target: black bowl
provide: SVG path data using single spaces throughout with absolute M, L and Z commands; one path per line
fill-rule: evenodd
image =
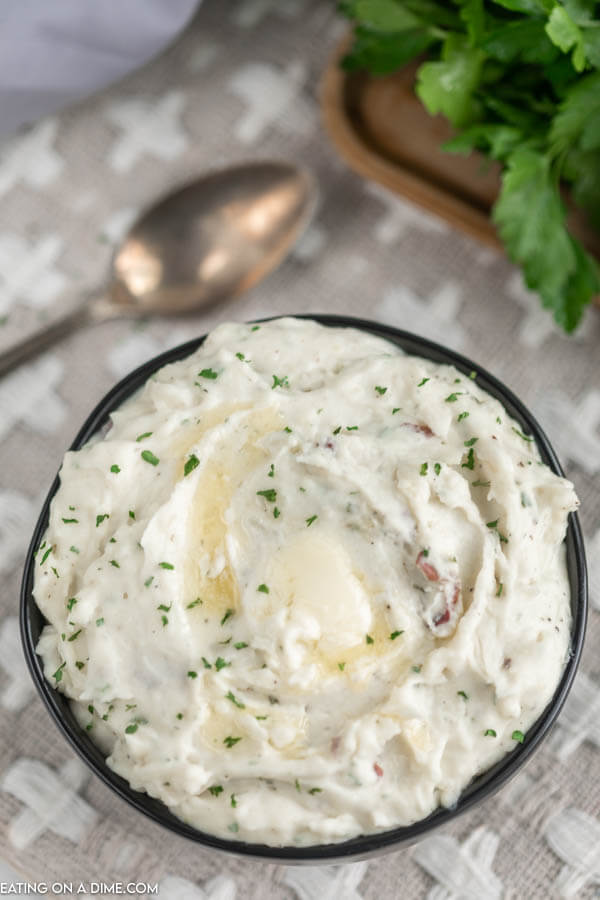
M 27 554 L 21 591 L 20 625 L 26 659 L 35 684 L 51 716 L 73 748 L 102 781 L 137 810 L 173 832 L 208 848 L 279 863 L 300 864 L 343 862 L 370 857 L 408 845 L 489 797 L 517 773 L 545 737 L 556 719 L 573 682 L 582 650 L 587 616 L 587 581 L 585 557 L 580 525 L 576 514 L 570 514 L 566 537 L 567 563 L 571 594 L 572 628 L 569 660 L 552 699 L 521 744 L 467 786 L 454 807 L 437 809 L 426 818 L 411 825 L 338 843 L 300 847 L 291 846 L 277 847 L 219 838 L 199 831 L 175 817 L 163 803 L 131 788 L 127 782 L 109 769 L 102 754 L 78 724 L 64 695 L 55 690 L 45 678 L 35 648 L 45 621 L 32 596 L 34 553 L 48 524 L 50 502 L 60 484 L 57 475 L 46 499 Z M 298 316 L 313 319 L 326 326 L 354 327 L 392 342 L 409 354 L 423 357 L 438 363 L 451 364 L 467 375 L 476 370 L 478 385 L 501 402 L 509 414 L 519 422 L 525 431 L 533 435 L 543 461 L 558 475 L 564 475 L 559 462 L 545 434 L 527 409 L 503 384 L 466 358 L 418 336 L 370 321 L 332 315 Z M 71 449 L 78 449 L 107 423 L 110 415 L 160 367 L 188 356 L 203 343 L 204 336 L 174 348 L 149 361 L 127 376 L 100 401 L 74 440 Z

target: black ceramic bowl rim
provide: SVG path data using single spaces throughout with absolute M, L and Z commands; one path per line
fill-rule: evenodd
M 571 593 L 572 625 L 570 655 L 564 672 L 551 701 L 520 744 L 492 767 L 474 779 L 465 789 L 454 807 L 437 809 L 426 818 L 413 824 L 332 844 L 276 847 L 220 838 L 197 830 L 174 816 L 164 804 L 144 793 L 133 790 L 126 781 L 108 768 L 103 755 L 76 721 L 65 696 L 53 688 L 45 678 L 35 647 L 45 620 L 35 604 L 32 594 L 34 555 L 48 522 L 50 503 L 59 486 L 58 473 L 43 507 L 27 554 L 21 590 L 20 628 L 27 663 L 37 689 L 52 718 L 76 752 L 100 779 L 129 804 L 158 824 L 207 848 L 284 864 L 319 864 L 350 861 L 370 857 L 411 844 L 432 830 L 447 823 L 493 794 L 517 772 L 541 743 L 555 721 L 571 687 L 581 655 L 587 617 L 587 574 L 582 536 L 577 514 L 570 514 L 566 537 L 567 562 Z M 313 320 L 330 327 L 353 327 L 392 342 L 409 354 L 423 357 L 437 363 L 453 365 L 467 376 L 475 370 L 478 385 L 502 403 L 508 413 L 534 438 L 543 460 L 558 476 L 564 474 L 554 451 L 542 429 L 522 403 L 499 381 L 473 362 L 422 337 L 371 321 L 336 315 L 312 314 L 294 317 Z M 77 435 L 70 449 L 78 449 L 109 420 L 109 416 L 159 368 L 188 356 L 204 342 L 205 336 L 178 346 L 152 359 L 125 377 L 99 402 Z

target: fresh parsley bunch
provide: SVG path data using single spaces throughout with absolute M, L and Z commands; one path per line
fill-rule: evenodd
M 567 332 L 574 331 L 590 298 L 600 292 L 600 267 L 566 228 L 562 186 L 568 183 L 573 201 L 584 209 L 593 225 L 600 230 L 600 3 L 593 0 L 430 0 L 342 0 L 340 10 L 355 22 L 354 43 L 343 64 L 347 69 L 365 69 L 374 74 L 389 74 L 424 52 L 427 56 L 417 71 L 416 92 L 430 114 L 444 113 L 458 134 L 443 146 L 448 151 L 467 154 L 475 148 L 502 164 L 502 188 L 491 214 L 511 259 L 522 266 L 526 285 L 539 293 L 543 303 Z

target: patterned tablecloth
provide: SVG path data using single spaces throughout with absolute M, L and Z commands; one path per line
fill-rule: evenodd
M 81 332 L 0 383 L 0 858 L 31 882 L 161 882 L 161 897 L 332 900 L 390 898 L 483 898 L 593 897 L 600 888 L 600 657 L 593 651 L 600 636 L 600 313 L 590 311 L 577 337 L 565 339 L 522 286 L 519 274 L 505 259 L 348 170 L 330 146 L 319 122 L 317 95 L 320 73 L 344 26 L 327 0 L 206 0 L 189 30 L 161 58 L 110 90 L 0 145 L 0 339 L 3 346 L 71 306 L 105 277 L 112 249 L 139 209 L 152 198 L 199 171 L 248 158 L 288 158 L 306 163 L 317 175 L 323 192 L 320 213 L 288 262 L 248 296 L 190 320 L 112 323 Z M 208 330 L 219 320 L 308 311 L 345 312 L 405 327 L 464 352 L 499 376 L 531 407 L 548 432 L 579 492 L 591 572 L 593 606 L 584 660 L 571 697 L 550 739 L 521 775 L 494 798 L 414 848 L 370 862 L 331 868 L 288 868 L 232 859 L 202 850 L 143 819 L 92 776 L 59 735 L 33 689 L 21 655 L 17 625 L 17 597 L 23 557 L 40 505 L 69 442 L 94 403 L 127 371 L 155 353 Z

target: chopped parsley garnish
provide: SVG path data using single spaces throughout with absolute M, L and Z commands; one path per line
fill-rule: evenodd
M 63 516 L 62 521 L 63 523 L 68 524 L 75 523 L 79 523 L 79 520 L 75 518 L 64 518 Z
M 464 442 L 464 446 L 467 447 L 472 447 L 478 441 L 478 437 L 472 437 L 472 438 Z
M 292 429 L 287 426 L 285 426 L 283 430 L 287 433 L 292 433 Z
M 51 567 L 51 570 L 56 577 L 57 578 L 61 577 L 60 576 L 55 566 Z
M 464 700 L 468 700 L 469 698 L 467 694 L 464 690 L 459 690 L 458 692 L 457 690 L 457 695 L 462 697 Z
M 98 514 L 96 517 L 96 527 L 100 527 L 99 526 L 102 522 L 110 517 L 110 514 Z
M 211 368 L 205 368 L 198 373 L 199 377 L 202 377 L 210 380 L 214 380 L 218 378 L 218 373 Z
M 503 587 L 504 587 L 503 583 L 499 583 L 498 586 L 496 593 L 496 597 L 500 597 L 502 595 L 503 591 Z
M 71 611 L 76 603 L 78 602 L 76 598 L 72 597 L 73 598 L 69 598 L 66 605 L 68 610 Z
M 75 664 L 78 670 L 82 670 L 85 664 L 85 663 L 81 661 L 76 661 Z
M 495 737 L 498 735 L 494 729 L 486 729 L 484 732 L 484 736 L 488 736 Z
M 428 462 L 423 462 L 420 468 L 420 475 L 423 476 L 427 475 L 428 469 Z
M 257 495 L 265 498 L 269 502 L 274 503 L 276 499 L 277 493 L 275 489 L 264 489 L 266 490 L 256 491 Z
M 486 481 L 480 480 L 479 479 L 473 482 L 472 481 L 472 486 L 475 487 L 489 487 L 491 483 L 490 481 Z
M 243 739 L 240 737 L 227 736 L 223 741 L 227 748 L 231 748 L 240 741 Z
M 402 410 L 400 409 L 402 408 L 396 407 L 392 409 L 392 414 L 396 414 L 398 412 Z
M 438 462 L 437 461 L 434 465 L 434 471 L 436 475 L 439 475 L 441 471 L 441 464 Z
M 387 390 L 387 387 L 377 386 L 375 386 L 375 391 L 381 396 L 385 394 Z
M 278 507 L 274 507 L 273 512 L 273 516 L 274 518 L 278 518 L 281 514 L 279 509 Z
M 161 568 L 165 570 L 174 570 L 174 565 L 168 562 L 164 561 L 163 561 L 158 564 L 160 568 Z
M 112 559 L 114 560 L 110 560 L 110 565 L 114 566 L 112 567 L 120 568 L 120 565 L 116 560 Z
M 273 380 L 272 389 L 275 389 L 277 387 L 285 387 L 289 388 L 289 384 L 288 377 L 286 376 L 279 377 L 273 374 Z
M 246 709 L 245 704 L 237 699 L 230 689 L 224 697 L 229 700 L 237 707 L 241 709 Z
M 128 514 L 131 519 L 135 520 L 135 513 L 133 510 L 129 510 L 129 512 Z
M 370 634 L 366 634 L 365 641 L 366 639 L 366 644 L 373 644 L 374 642 L 374 640 Z
M 534 438 L 525 434 L 517 428 L 516 429 L 513 425 L 512 430 L 512 431 L 522 438 L 524 440 L 527 442 L 533 442 Z
M 212 669 L 212 665 L 206 658 L 202 656 L 201 659 L 203 663 L 204 668 L 208 669 Z
M 421 387 L 425 385 L 430 379 L 429 377 L 424 377 L 419 383 L 417 386 L 417 387 Z
M 145 432 L 147 433 L 143 433 L 136 437 L 136 442 L 140 442 L 152 436 L 153 432 Z
M 73 544 L 70 548 L 70 551 L 75 553 L 78 554 L 80 553 L 80 550 L 76 547 Z
M 150 577 L 146 579 L 144 583 L 145 587 L 149 587 L 152 583 L 154 579 L 154 576 L 150 576 Z
M 109 542 L 111 543 L 115 543 L 117 542 L 115 537 L 114 536 L 110 538 Z
M 227 828 L 231 833 L 236 833 L 239 831 L 239 827 L 238 823 L 235 822 L 228 825 Z
M 260 329 L 261 326 L 259 325 L 254 325 L 251 329 L 252 332 L 254 332 Z
M 184 477 L 188 475 L 199 465 L 199 460 L 193 453 L 186 461 L 184 467 Z
M 295 787 L 298 792 L 301 792 L 301 787 L 299 782 L 298 779 L 295 779 Z
M 471 414 L 467 411 L 463 411 L 465 412 L 461 412 L 457 418 L 458 423 L 459 422 L 463 420 L 469 416 Z
M 473 449 L 472 446 L 469 450 L 467 457 L 467 462 L 461 463 L 461 467 L 467 468 L 473 471 L 475 462 Z
M 117 464 L 113 464 L 112 466 L 111 464 L 110 470 L 111 472 L 116 474 L 120 473 L 121 469 L 120 468 Z
M 314 787 L 308 790 L 308 792 L 309 794 L 314 795 L 314 794 L 322 792 L 322 789 L 317 787 Z
M 243 352 L 238 352 L 234 355 L 241 361 L 243 361 L 245 360 L 245 356 Z
M 228 619 L 234 614 L 234 610 L 230 608 L 228 608 L 222 618 L 220 622 L 221 626 L 225 624 Z
M 237 642 L 233 645 L 236 650 L 240 650 L 245 648 L 249 646 L 247 643 L 242 641 L 243 642 Z
M 214 796 L 218 796 L 221 792 L 222 793 L 224 789 L 221 785 L 214 785 L 208 788 L 209 792 Z
M 355 425 L 353 426 L 346 426 L 346 430 L 348 431 L 352 431 L 360 429 L 359 428 L 359 426 Z
M 183 713 L 180 712 L 176 714 L 176 718 L 179 720 L 182 720 L 183 718 Z
M 230 803 L 231 807 L 233 807 L 233 808 L 237 807 L 237 801 L 235 795 L 236 794 L 231 794 Z
M 142 451 L 141 456 L 143 460 L 154 466 L 158 465 L 160 461 L 158 457 L 156 457 L 150 450 Z
M 55 672 L 52 677 L 55 679 L 56 683 L 60 682 L 62 679 L 63 674 L 63 670 L 66 665 L 66 661 L 64 661 Z
M 338 664 L 337 664 L 340 671 L 344 671 L 346 663 L 344 662 L 338 662 Z
M 125 729 L 125 733 L 127 734 L 131 734 L 135 733 L 138 729 L 138 724 L 136 723 L 130 723 Z
M 318 517 L 318 516 L 319 515 L 315 514 L 306 519 L 306 527 L 310 527 L 313 523 Z
M 465 392 L 454 392 L 450 394 L 445 398 L 445 402 L 456 402 L 459 396 L 460 396 Z
M 218 657 L 215 661 L 215 668 L 218 672 L 222 669 L 231 665 L 231 663 L 226 661 L 221 657 Z
M 257 720 L 264 720 L 268 719 L 268 716 L 264 715 L 256 715 L 255 718 Z
M 169 621 L 167 616 L 163 614 L 161 617 L 161 619 L 163 627 L 167 626 Z
M 73 642 L 81 633 L 82 629 L 80 628 L 68 638 L 68 642 Z
M 496 529 L 498 525 L 498 519 L 495 520 L 487 523 L 486 522 L 486 527 L 487 527 L 491 529 Z
M 411 667 L 413 672 L 418 673 L 420 673 L 422 666 L 420 665 L 414 665 Z
M 105 620 L 104 621 L 104 617 L 99 617 L 101 618 L 96 619 L 96 626 L 99 627 L 103 625 Z
M 390 633 L 389 638 L 391 640 L 395 640 L 396 638 L 404 633 L 404 630 L 397 630 Z
M 524 734 L 520 730 L 516 730 L 511 734 L 512 739 L 520 743 L 524 743 Z
M 334 436 L 339 434 L 341 431 L 342 426 L 337 426 L 333 431 L 332 433 Z
M 196 679 L 197 677 L 197 672 L 193 670 L 189 670 L 187 673 L 187 676 L 192 679 Z
M 269 588 L 265 583 L 261 584 L 257 587 L 257 591 L 262 592 L 266 594 L 269 594 Z
M 190 609 L 194 608 L 199 605 L 202 605 L 203 601 L 198 597 L 193 601 L 188 604 L 187 603 L 186 609 Z
M 268 477 L 274 477 L 275 473 L 275 468 L 273 462 L 270 466 L 269 472 L 268 473 Z

